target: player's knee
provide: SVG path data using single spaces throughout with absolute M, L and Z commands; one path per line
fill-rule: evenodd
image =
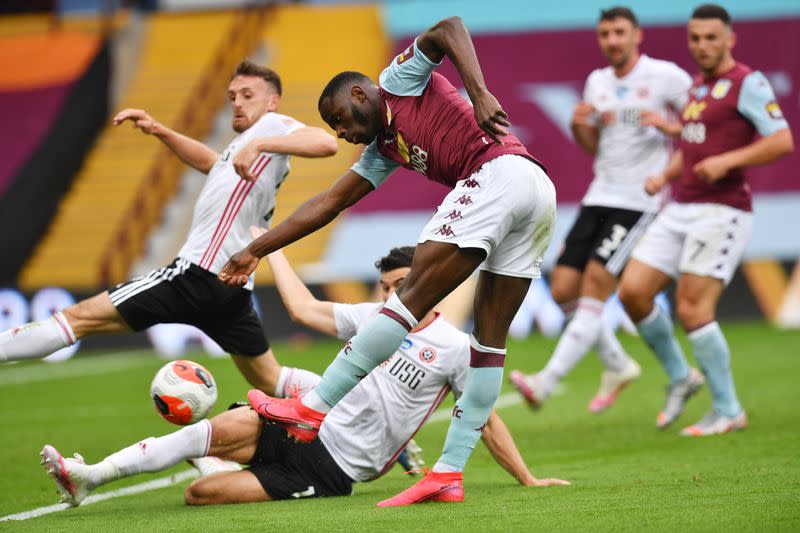
M 676 304 L 676 315 L 681 326 L 687 331 L 691 331 L 714 320 L 713 311 L 708 309 L 706 305 L 701 301 L 697 301 L 690 298 L 678 298 Z
M 626 312 L 634 321 L 638 321 L 646 315 L 650 302 L 648 302 L 645 294 L 634 284 L 624 283 L 619 287 L 618 296 Z
M 184 500 L 187 505 L 196 506 L 209 505 L 215 503 L 213 500 L 213 492 L 208 489 L 206 480 L 201 478 L 190 484 L 184 491 Z
M 573 284 L 558 283 L 554 282 L 551 286 L 551 294 L 555 302 L 560 305 L 563 305 L 577 299 L 579 295 L 578 287 Z

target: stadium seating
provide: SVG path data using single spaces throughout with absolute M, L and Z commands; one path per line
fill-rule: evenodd
M 276 8 L 272 11 L 263 33 L 264 43 L 269 54 L 269 65 L 281 75 L 283 86 L 283 96 L 280 111 L 294 117 L 307 125 L 328 128 L 320 119 L 316 106 L 319 95 L 330 78 L 344 70 L 357 70 L 371 76 L 379 75 L 391 53 L 390 44 L 381 24 L 379 8 L 373 5 L 324 7 L 289 5 Z M 313 160 L 293 158 L 291 174 L 279 192 L 274 223 L 280 222 L 308 198 L 326 188 L 352 164 L 360 153 L 360 148 L 341 141 L 339 145 L 339 152 L 335 157 Z M 292 264 L 299 265 L 320 262 L 335 223 L 287 248 L 286 252 Z M 264 265 L 259 270 L 256 279 L 262 282 L 272 279 L 270 269 Z
M 49 229 L 20 275 L 19 284 L 22 288 L 31 289 L 47 285 L 58 285 L 73 288 L 91 288 L 123 280 L 127 275 L 131 263 L 141 252 L 145 237 L 159 219 L 161 208 L 168 197 L 173 194 L 182 168 L 180 162 L 158 143 L 127 126 L 118 128 L 108 125 L 89 154 L 71 189 L 65 196 Z M 259 12 L 204 12 L 175 15 L 155 14 L 147 21 L 145 45 L 134 78 L 120 106 L 145 109 L 163 123 L 193 136 L 202 138 L 208 130 L 212 116 L 224 102 L 223 91 L 228 78 L 218 73 L 231 71 L 238 60 L 252 49 L 262 20 Z

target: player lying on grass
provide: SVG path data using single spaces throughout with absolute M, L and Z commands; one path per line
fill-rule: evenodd
M 278 366 L 251 300 L 252 277 L 244 287 L 229 288 L 215 277 L 231 255 L 250 241 L 249 226 L 268 224 L 274 210 L 277 191 L 289 172 L 289 156 L 320 157 L 335 154 L 338 141 L 320 128 L 306 126 L 290 117 L 276 113 L 281 97 L 281 81 L 276 72 L 244 60 L 236 69 L 227 91 L 233 113 L 232 128 L 238 135 L 222 154 L 161 124 L 143 110 L 125 109 L 113 118 L 116 125 L 129 121 L 144 133 L 156 137 L 187 165 L 207 175 L 204 187 L 195 205 L 191 228 L 184 244 L 173 263 L 66 308 L 47 320 L 32 323 L 0 333 L 0 362 L 45 357 L 90 335 L 139 331 L 159 323 L 184 323 L 196 326 L 207 334 L 229 354 L 248 382 L 257 388 L 271 392 L 277 384 L 269 377 L 275 375 Z
M 49 444 L 42 451 L 43 461 L 56 482 L 63 500 L 77 506 L 93 489 L 111 481 L 139 473 L 162 471 L 183 461 L 208 455 L 249 465 L 245 470 L 216 473 L 193 482 L 185 491 L 185 501 L 191 505 L 238 503 L 318 496 L 350 495 L 354 481 L 370 481 L 387 472 L 409 441 L 451 389 L 458 398 L 463 390 L 469 363 L 469 337 L 431 311 L 409 335 L 392 358 L 366 377 L 330 412 L 317 440 L 309 444 L 299 444 L 280 427 L 267 422 L 248 407 L 237 408 L 159 438 L 147 438 L 115 453 L 96 464 L 86 465 L 80 457 L 64 458 Z M 350 305 L 318 301 L 298 278 L 280 252 L 268 256 L 280 292 L 293 318 L 319 331 L 347 339 L 381 309 L 379 302 Z M 494 411 L 481 431 L 483 440 L 498 463 L 526 487 L 569 484 L 559 479 L 537 479 L 528 470 L 506 426 Z M 380 285 L 384 300 L 390 297 L 409 271 L 414 248 L 396 249 L 376 263 L 381 272 Z M 285 390 L 311 387 L 320 377 L 306 371 L 301 380 L 284 374 Z

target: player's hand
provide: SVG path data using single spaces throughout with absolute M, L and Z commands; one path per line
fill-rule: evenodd
M 257 177 L 253 172 L 253 168 L 252 167 L 259 154 L 259 146 L 260 142 L 257 140 L 253 140 L 242 148 L 233 159 L 233 165 L 236 172 L 241 178 L 247 181 L 254 181 Z
M 260 259 L 254 255 L 246 248 L 231 256 L 218 275 L 218 279 L 227 285 L 232 286 L 244 286 L 247 282 L 249 277 L 254 271 L 259 263 Z
M 128 108 L 121 111 L 114 117 L 113 124 L 116 126 L 127 120 L 132 120 L 134 127 L 139 129 L 144 133 L 149 135 L 155 133 L 160 124 L 156 121 L 148 114 L 144 110 L 138 109 L 132 109 Z
M 594 126 L 594 114 L 596 110 L 593 105 L 587 102 L 581 101 L 576 106 L 571 120 L 573 125 L 584 126 Z
M 652 196 L 657 194 L 665 187 L 668 182 L 667 177 L 663 174 L 659 174 L 657 175 L 648 177 L 645 182 L 645 191 L 647 194 Z
M 639 122 L 641 126 L 652 126 L 664 132 L 667 128 L 667 122 L 665 118 L 659 113 L 654 111 L 641 111 L 639 117 Z
M 553 478 L 538 479 L 531 475 L 529 477 L 522 481 L 523 486 L 534 487 L 561 486 L 572 485 L 569 481 Z
M 693 166 L 693 172 L 699 177 L 708 183 L 713 184 L 726 176 L 731 169 L 724 155 L 717 155 L 708 157 L 702 160 Z
M 504 136 L 508 134 L 506 128 L 510 126 L 507 113 L 504 111 L 495 97 L 486 90 L 482 94 L 472 100 L 474 111 L 476 121 L 483 131 L 495 142 L 499 144 L 504 144 L 500 137 Z

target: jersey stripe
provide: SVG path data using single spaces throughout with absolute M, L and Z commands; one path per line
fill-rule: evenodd
M 243 190 L 243 194 L 241 194 L 237 200 L 237 202 L 226 222 L 225 226 L 219 237 L 212 253 L 208 259 L 205 268 L 209 271 L 230 229 L 247 195 L 255 184 L 251 180 Z
M 228 202 L 218 223 L 210 242 L 199 263 L 199 266 L 203 267 L 206 258 L 212 248 L 212 246 L 226 217 L 231 204 L 238 193 L 241 187 L 245 184 L 244 180 L 240 180 L 229 198 Z
M 234 205 L 229 212 L 223 228 L 219 234 L 215 244 L 212 239 L 212 243 L 206 253 L 212 250 L 210 255 L 206 259 L 204 264 L 202 259 L 200 267 L 210 270 L 217 255 L 233 223 L 247 196 L 252 189 L 264 170 L 272 159 L 263 153 L 253 166 L 254 179 L 249 182 L 244 182 L 245 186 L 241 189 L 239 195 L 234 202 Z M 222 218 L 225 219 L 224 213 Z M 218 226 L 218 230 L 222 226 Z
M 451 389 L 450 385 L 445 385 L 439 392 L 434 401 L 417 427 L 412 433 L 408 440 L 393 454 L 385 466 L 381 469 L 380 473 L 371 479 L 376 479 L 384 474 L 393 466 L 397 459 L 410 441 L 424 424 L 435 410 L 441 403 L 446 395 Z

